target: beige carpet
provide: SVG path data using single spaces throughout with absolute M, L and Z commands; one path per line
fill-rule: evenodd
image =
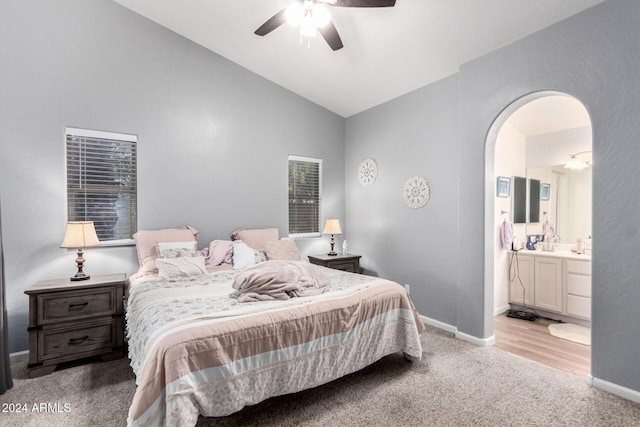
M 492 347 L 478 347 L 454 338 L 450 334 L 428 327 L 422 337 L 423 361 L 413 364 L 405 361 L 401 354 L 389 355 L 371 366 L 351 375 L 316 388 L 291 395 L 276 397 L 224 418 L 199 420 L 198 426 L 259 426 L 264 427 L 311 426 L 362 427 L 400 426 L 638 426 L 640 422 L 640 405 L 588 386 L 583 378 L 554 369 Z M 15 387 L 0 397 L 0 402 L 26 404 L 29 409 L 26 413 L 0 413 L 0 426 L 74 427 L 101 426 L 125 426 L 128 408 L 135 390 L 133 375 L 126 359 L 110 362 L 96 362 L 68 368 L 37 379 L 26 379 L 26 362 L 15 363 L 13 368 Z M 59 403 L 60 412 L 31 412 L 33 403 Z
M 556 337 L 578 343 L 590 346 L 591 344 L 591 332 L 590 328 L 575 324 L 567 323 L 548 324 L 548 329 L 550 334 Z

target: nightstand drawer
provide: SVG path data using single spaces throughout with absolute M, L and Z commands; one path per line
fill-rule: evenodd
M 43 330 L 38 332 L 39 349 L 38 360 L 45 360 L 95 350 L 114 347 L 115 342 L 117 322 L 109 319 L 109 321 L 100 323 L 88 324 L 83 324 L 79 326 L 66 328 L 61 328 L 50 330 Z
M 107 287 L 109 288 L 82 290 L 78 291 L 60 292 L 38 295 L 38 324 L 42 325 L 55 322 L 80 319 L 91 317 L 111 315 L 116 312 L 116 296 L 114 287 Z
M 349 261 L 351 262 L 333 262 L 328 265 L 329 268 L 355 273 L 359 273 L 359 271 L 356 271 L 356 264 L 357 263 Z

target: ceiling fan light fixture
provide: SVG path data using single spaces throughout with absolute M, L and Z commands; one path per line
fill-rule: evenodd
M 318 28 L 322 28 L 326 26 L 330 22 L 331 18 L 328 8 L 324 5 L 316 3 L 312 6 L 311 14 L 314 25 Z
M 314 22 L 313 17 L 309 14 L 305 15 L 300 24 L 300 37 L 315 37 L 317 28 Z
M 286 8 L 285 13 L 285 18 L 288 24 L 295 26 L 299 26 L 302 22 L 305 16 L 305 8 L 302 4 L 297 1 L 294 1 Z

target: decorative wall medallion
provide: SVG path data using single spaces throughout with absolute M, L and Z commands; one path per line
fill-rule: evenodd
M 403 196 L 406 204 L 410 207 L 415 209 L 424 206 L 430 197 L 430 190 L 425 178 L 421 176 L 414 176 L 405 183 L 403 190 Z
M 362 186 L 367 187 L 374 183 L 376 179 L 378 171 L 376 162 L 372 158 L 367 158 L 362 160 L 358 169 L 358 174 L 359 180 Z

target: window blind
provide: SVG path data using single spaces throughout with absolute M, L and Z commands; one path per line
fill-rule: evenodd
M 288 165 L 289 225 L 289 234 L 320 234 L 320 227 L 321 177 L 321 172 L 322 160 L 293 156 L 289 156 Z
M 100 241 L 107 241 L 131 239 L 137 228 L 137 155 L 136 150 L 137 136 L 72 128 L 66 128 L 67 192 L 68 221 L 93 221 Z

